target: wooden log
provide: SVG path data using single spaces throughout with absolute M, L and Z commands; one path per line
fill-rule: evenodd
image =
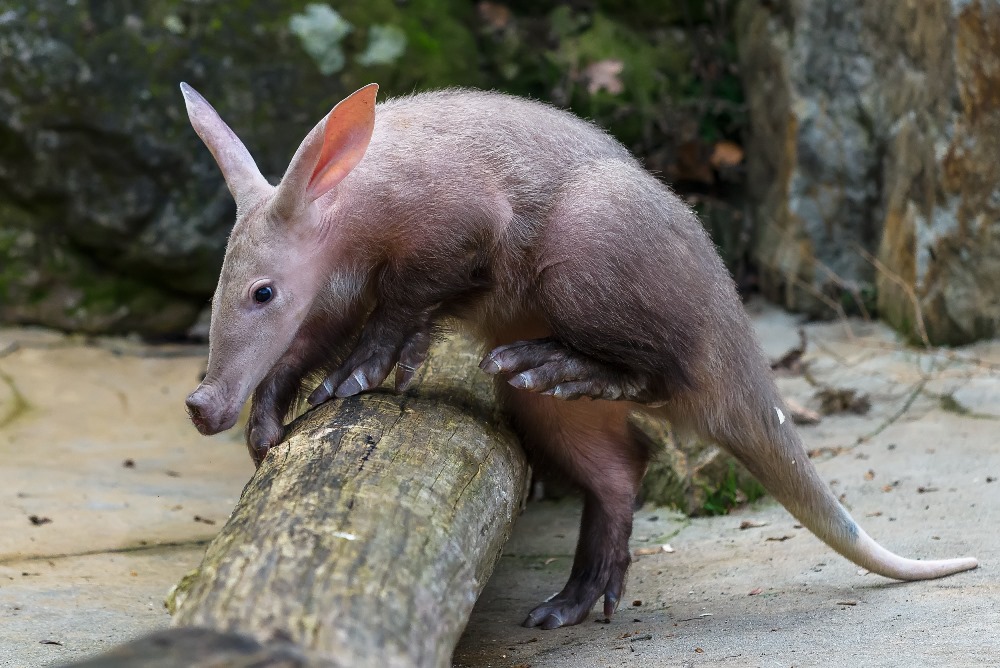
M 127 643 L 85 661 L 67 665 L 63 668 L 294 668 L 343 668 L 347 665 L 317 656 L 289 642 L 275 640 L 264 644 L 248 636 L 199 628 L 181 627 L 153 633 Z
M 273 450 L 245 488 L 233 514 L 209 547 L 200 567 L 182 580 L 168 599 L 178 629 L 156 636 L 162 654 L 167 646 L 188 656 L 192 644 L 182 639 L 196 627 L 217 632 L 197 635 L 203 653 L 232 652 L 233 632 L 243 636 L 235 645 L 241 651 L 267 651 L 267 646 L 313 658 L 289 665 L 376 666 L 380 668 L 447 666 L 476 599 L 492 571 L 529 487 L 524 453 L 494 407 L 491 380 L 478 370 L 478 353 L 467 340 L 454 337 L 433 348 L 413 391 L 400 395 L 382 391 L 322 405 L 295 420 L 288 439 Z M 119 647 L 118 653 L 143 652 L 141 640 L 133 650 Z M 187 665 L 202 665 L 186 657 Z

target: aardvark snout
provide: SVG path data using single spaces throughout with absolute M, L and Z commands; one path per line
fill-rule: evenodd
M 212 435 L 230 428 L 236 421 L 236 411 L 228 410 L 226 404 L 222 401 L 213 387 L 209 385 L 202 384 L 188 396 L 185 403 L 192 422 L 203 435 Z

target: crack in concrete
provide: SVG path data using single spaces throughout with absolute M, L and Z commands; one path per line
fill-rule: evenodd
M 912 388 L 907 398 L 899 410 L 890 416 L 872 431 L 859 437 L 855 443 L 858 444 L 866 442 L 877 436 L 907 413 L 918 396 L 922 394 L 927 382 L 931 379 L 925 378 L 915 384 Z
M 187 541 L 177 541 L 159 542 L 116 548 L 98 549 L 75 552 L 41 555 L 12 555 L 0 558 L 0 566 L 7 566 L 19 563 L 57 560 L 106 554 L 126 554 L 156 551 L 162 549 L 166 550 L 195 547 L 205 547 L 213 540 L 205 537 L 204 539 L 194 539 Z

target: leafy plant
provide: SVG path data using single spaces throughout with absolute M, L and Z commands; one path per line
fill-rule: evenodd
M 705 500 L 702 507 L 703 513 L 710 516 L 725 515 L 734 508 L 749 502 L 755 501 L 763 497 L 766 493 L 764 487 L 754 479 L 748 477 L 741 480 L 734 462 L 730 462 L 728 472 L 718 488 L 710 489 L 707 485 L 703 488 L 706 493 Z

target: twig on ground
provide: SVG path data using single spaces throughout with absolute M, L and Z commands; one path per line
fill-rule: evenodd
M 838 316 L 837 320 L 843 327 L 846 335 L 849 340 L 853 341 L 856 337 L 850 325 L 850 320 L 842 306 L 842 305 L 823 293 L 810 283 L 804 281 L 796 276 L 790 276 L 792 282 L 806 290 L 833 310 L 837 312 Z
M 883 263 L 859 245 L 855 245 L 856 250 L 881 273 L 898 286 L 906 295 L 911 302 L 913 308 L 917 331 L 925 348 L 929 349 L 932 347 L 925 327 L 921 306 L 918 298 L 912 286 L 907 283 L 897 274 L 888 269 Z
M 843 279 L 830 268 L 817 258 L 814 258 L 816 265 L 826 273 L 827 277 L 841 289 L 851 294 L 860 312 L 863 319 L 867 322 L 873 321 L 865 305 L 856 285 Z
M 895 413 L 887 419 L 875 429 L 867 434 L 858 437 L 856 443 L 858 444 L 869 441 L 894 423 L 906 413 L 910 408 L 918 395 L 921 394 L 929 379 L 925 377 L 913 386 L 907 398 L 901 408 Z

